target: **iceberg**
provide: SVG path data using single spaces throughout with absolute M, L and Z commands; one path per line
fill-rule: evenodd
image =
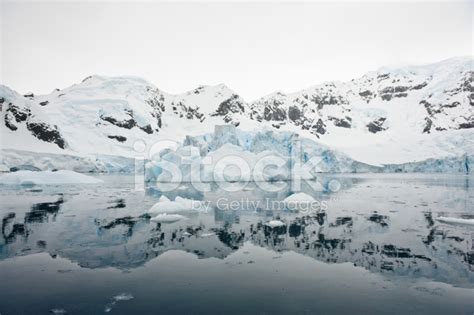
M 284 235 L 287 231 L 287 227 L 285 223 L 281 221 L 276 219 L 277 220 L 272 220 L 268 222 L 265 223 L 264 226 L 265 233 L 270 233 L 278 235 Z
M 307 211 L 312 208 L 313 203 L 317 201 L 311 196 L 305 193 L 301 192 L 299 193 L 295 193 L 289 196 L 283 200 L 283 201 L 285 205 L 288 210 L 294 210 Z
M 7 173 L 0 176 L 0 184 L 7 185 L 49 185 L 72 184 L 96 184 L 104 182 L 100 179 L 99 179 L 72 171 L 65 170 L 55 171 L 28 171 L 24 170 L 11 173 Z
M 153 214 L 162 214 L 184 212 L 192 212 L 201 211 L 206 209 L 205 205 L 201 202 L 197 200 L 188 199 L 177 196 L 174 201 L 169 200 L 166 196 L 162 196 L 157 203 L 151 207 L 148 213 Z

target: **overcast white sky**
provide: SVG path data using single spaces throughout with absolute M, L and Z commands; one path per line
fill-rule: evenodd
M 115 75 L 137 75 L 145 78 L 166 92 L 179 93 L 192 89 L 199 85 L 224 83 L 248 100 L 279 90 L 291 92 L 328 80 L 348 80 L 385 65 L 430 63 L 455 56 L 473 55 L 473 7 L 471 1 L 453 2 L 430 2 L 380 3 L 370 2 L 306 3 L 214 3 L 210 2 L 178 3 L 125 2 L 119 3 L 96 3 L 92 1 L 79 3 L 1 1 L 1 82 L 20 92 L 50 93 L 55 87 L 62 88 L 78 82 L 90 74 Z

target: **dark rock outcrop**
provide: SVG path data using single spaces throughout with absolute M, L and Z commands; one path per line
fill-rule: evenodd
M 151 125 L 149 124 L 144 126 L 139 126 L 139 128 L 148 134 L 153 134 L 153 130 Z M 161 121 L 160 119 L 159 127 L 161 127 Z
M 131 117 L 128 119 L 122 120 L 120 121 L 111 116 L 106 116 L 102 115 L 100 118 L 103 120 L 108 122 L 111 123 L 111 124 L 121 128 L 130 129 L 136 126 L 136 121 Z
M 386 128 L 382 126 L 386 120 L 386 119 L 384 116 L 373 121 L 366 125 L 370 133 L 375 133 L 386 130 Z
M 10 170 L 10 172 L 14 172 L 22 170 L 35 171 L 40 171 L 42 170 L 34 166 L 30 165 L 19 165 L 17 166 L 12 167 L 8 170 Z
M 5 113 L 4 120 L 6 127 L 13 131 L 18 130 L 18 126 L 13 122 L 20 123 L 24 122 L 30 117 L 31 113 L 31 112 L 29 108 L 22 108 L 10 102 L 7 109 Z
M 62 149 L 65 149 L 66 144 L 59 131 L 55 125 L 54 126 L 44 123 L 28 122 L 27 125 L 28 130 L 37 138 L 46 142 L 56 143 L 55 144 Z
M 291 121 L 296 122 L 302 119 L 302 113 L 300 109 L 296 106 L 290 106 L 288 110 L 288 117 Z
M 111 139 L 114 139 L 118 141 L 119 142 L 124 142 L 128 139 L 127 138 L 123 136 L 110 135 L 106 136 Z
M 284 121 L 286 118 L 286 112 L 284 108 L 278 107 L 282 104 L 280 104 L 276 102 L 272 105 L 266 105 L 264 109 L 263 118 L 268 121 Z
M 433 124 L 431 119 L 427 117 L 425 119 L 425 126 L 423 130 L 423 133 L 430 133 L 432 125 Z
M 323 119 L 318 119 L 317 123 L 312 127 L 312 129 L 314 132 L 322 135 L 326 133 L 326 126 L 322 120 Z
M 351 128 L 352 118 L 351 118 L 347 116 L 344 118 L 338 118 L 330 116 L 327 118 L 331 121 L 333 121 L 333 124 L 338 127 L 349 128 Z
M 227 115 L 231 113 L 243 113 L 246 111 L 245 110 L 242 99 L 237 95 L 233 94 L 230 98 L 224 101 L 219 104 L 217 110 L 210 116 L 223 116 Z

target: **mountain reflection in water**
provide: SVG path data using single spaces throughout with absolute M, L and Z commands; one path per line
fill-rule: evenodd
M 472 290 L 474 286 L 473 227 L 442 224 L 435 219 L 439 216 L 474 218 L 474 213 L 470 206 L 474 197 L 470 184 L 471 178 L 466 176 L 434 176 L 380 175 L 329 176 L 323 182 L 336 178 L 342 185 L 337 193 L 326 190 L 315 192 L 308 186 L 303 187 L 303 191 L 326 203 L 326 208 L 308 213 L 296 211 L 275 211 L 265 208 L 269 201 L 282 200 L 293 193 L 289 187 L 276 192 L 266 192 L 253 185 L 236 192 L 228 192 L 215 185 L 210 192 L 197 192 L 187 185 L 164 195 L 172 200 L 177 196 L 207 201 L 212 206 L 208 212 L 184 213 L 189 219 L 168 224 L 152 222 L 147 212 L 162 194 L 156 187 L 150 187 L 144 192 L 135 191 L 130 176 L 104 176 L 105 183 L 97 186 L 47 186 L 37 189 L 6 188 L 1 191 L 1 213 L 0 263 L 15 257 L 25 257 L 38 253 L 47 253 L 54 258 L 59 257 L 78 264 L 81 268 L 98 269 L 113 267 L 129 273 L 157 257 L 173 250 L 191 253 L 201 260 L 212 258 L 223 260 L 245 249 L 248 244 L 273 252 L 276 259 L 285 253 L 293 253 L 328 264 L 348 263 L 391 279 L 425 279 Z M 223 210 L 216 207 L 217 201 L 223 198 L 229 201 L 250 200 L 261 205 L 255 209 Z M 272 227 L 264 223 L 274 219 L 281 220 L 285 225 Z M 244 263 L 258 265 L 259 256 L 254 256 Z

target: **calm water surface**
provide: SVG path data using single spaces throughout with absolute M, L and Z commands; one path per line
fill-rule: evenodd
M 119 175 L 100 176 L 105 182 L 99 185 L 87 185 L 16 187 L 0 187 L 0 216 L 2 228 L 0 239 L 0 314 L 42 314 L 66 312 L 70 314 L 177 314 L 226 313 L 230 314 L 331 313 L 371 314 L 375 313 L 474 314 L 474 227 L 443 224 L 435 220 L 439 216 L 474 218 L 474 177 L 458 175 L 379 175 L 328 176 L 321 180 L 323 188 L 333 178 L 341 184 L 337 192 L 315 191 L 305 186 L 303 190 L 325 204 L 325 208 L 310 212 L 268 210 L 268 202 L 281 200 L 293 193 L 288 186 L 276 192 L 265 192 L 253 185 L 236 192 L 228 192 L 214 184 L 211 192 L 201 193 L 185 185 L 165 195 L 171 199 L 180 196 L 210 202 L 210 211 L 185 214 L 189 219 L 169 224 L 152 223 L 146 213 L 162 194 L 159 189 L 150 187 L 143 191 L 134 191 L 133 176 Z M 284 227 L 270 228 L 264 223 L 277 218 L 285 223 Z M 234 210 L 221 209 L 232 202 L 242 205 Z M 248 205 L 247 200 L 259 205 L 256 209 Z

